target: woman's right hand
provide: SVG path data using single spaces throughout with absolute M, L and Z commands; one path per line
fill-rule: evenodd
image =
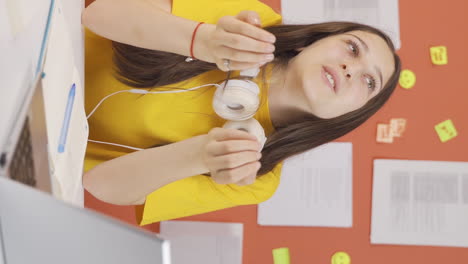
M 205 166 L 209 170 L 214 181 L 219 184 L 229 184 L 233 183 L 241 186 L 254 183 L 259 169 L 261 165 L 259 161 L 261 154 L 259 151 L 262 145 L 257 141 L 256 137 L 244 131 L 233 129 L 220 128 L 216 127 L 211 130 L 207 135 L 205 143 L 202 149 L 202 158 Z
M 209 62 L 216 63 L 219 69 L 223 71 L 234 70 L 243 70 L 258 67 L 274 59 L 273 52 L 275 48 L 273 44 L 276 40 L 274 35 L 267 31 L 260 28 L 260 16 L 254 11 L 242 11 L 236 16 L 225 16 L 220 18 L 216 26 L 212 25 L 201 25 L 200 30 L 202 36 L 199 42 L 195 44 L 195 56 L 200 59 Z M 229 69 L 223 64 L 226 59 L 230 60 Z M 198 49 L 199 55 L 196 54 Z

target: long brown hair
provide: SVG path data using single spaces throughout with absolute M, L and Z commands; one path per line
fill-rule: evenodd
M 352 131 L 368 119 L 382 107 L 392 94 L 397 84 L 401 69 L 401 62 L 399 57 L 395 52 L 394 46 L 390 38 L 380 30 L 367 25 L 350 22 L 328 22 L 324 23 L 305 25 L 279 25 L 263 28 L 276 36 L 274 59 L 273 64 L 277 67 L 286 67 L 291 59 L 299 53 L 297 49 L 305 47 L 323 38 L 356 30 L 366 31 L 377 35 L 384 39 L 393 53 L 395 64 L 394 72 L 380 93 L 370 100 L 361 108 L 331 119 L 323 119 L 310 114 L 299 121 L 280 127 L 275 127 L 275 131 L 269 137 L 262 151 L 261 167 L 257 175 L 262 175 L 273 169 L 275 165 L 289 157 L 306 151 L 336 139 Z M 176 83 L 217 68 L 216 64 L 200 61 L 185 62 L 185 56 L 166 52 L 143 49 L 120 43 L 113 42 L 114 58 L 118 80 L 127 85 L 138 88 L 149 88 Z

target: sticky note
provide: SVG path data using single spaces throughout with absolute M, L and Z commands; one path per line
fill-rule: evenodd
M 393 138 L 390 131 L 390 125 L 386 124 L 378 124 L 377 127 L 377 136 L 376 141 L 380 143 L 393 143 Z
M 273 249 L 272 253 L 273 253 L 274 264 L 290 264 L 290 259 L 289 248 L 276 248 L 278 249 Z
M 401 87 L 406 89 L 410 89 L 414 86 L 416 82 L 416 78 L 415 73 L 410 70 L 406 69 L 401 71 L 399 79 L 399 83 Z
M 337 252 L 333 254 L 331 260 L 331 264 L 350 264 L 351 262 L 350 255 L 345 252 Z
M 431 59 L 433 64 L 436 65 L 444 65 L 448 63 L 447 48 L 444 46 L 438 46 L 434 47 L 431 47 L 430 50 Z
M 435 129 L 441 141 L 441 142 L 445 142 L 457 136 L 457 131 L 453 123 L 450 119 L 449 119 L 440 123 L 435 126 Z
M 401 137 L 406 128 L 406 119 L 402 118 L 392 118 L 390 121 L 390 133 L 392 137 Z

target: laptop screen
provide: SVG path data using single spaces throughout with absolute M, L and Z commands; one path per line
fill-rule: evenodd
M 170 264 L 170 253 L 169 242 L 149 232 L 139 229 L 97 213 L 69 205 L 35 189 L 5 178 L 0 178 L 0 234 L 3 238 L 5 259 L 7 264 L 32 263 L 47 263 L 51 264 L 76 263 L 99 264 L 103 263 L 122 264 L 134 263 L 145 264 Z
M 44 51 L 48 34 L 48 26 L 50 23 L 50 15 L 56 0 L 36 0 L 32 1 L 24 0 L 0 0 L 0 26 L 0 50 L 1 54 L 0 67 L 0 78 L 2 81 L 2 86 L 0 100 L 0 152 L 3 152 L 7 141 L 13 127 L 17 122 L 24 104 L 27 104 L 33 87 L 36 83 L 40 73 L 44 59 Z

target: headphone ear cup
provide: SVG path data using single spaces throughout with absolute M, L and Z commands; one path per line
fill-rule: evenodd
M 217 88 L 213 100 L 213 107 L 215 112 L 221 117 L 228 120 L 245 120 L 252 117 L 258 109 L 259 105 L 259 89 L 256 83 L 246 80 L 228 80 L 226 86 L 223 91 L 224 82 Z
M 267 138 L 266 139 L 265 133 L 262 126 L 261 125 L 256 119 L 252 118 L 249 119 L 241 121 L 230 121 L 226 122 L 223 126 L 223 128 L 227 128 L 241 130 L 245 131 L 255 136 L 257 139 L 262 145 L 262 150 L 265 143 Z

